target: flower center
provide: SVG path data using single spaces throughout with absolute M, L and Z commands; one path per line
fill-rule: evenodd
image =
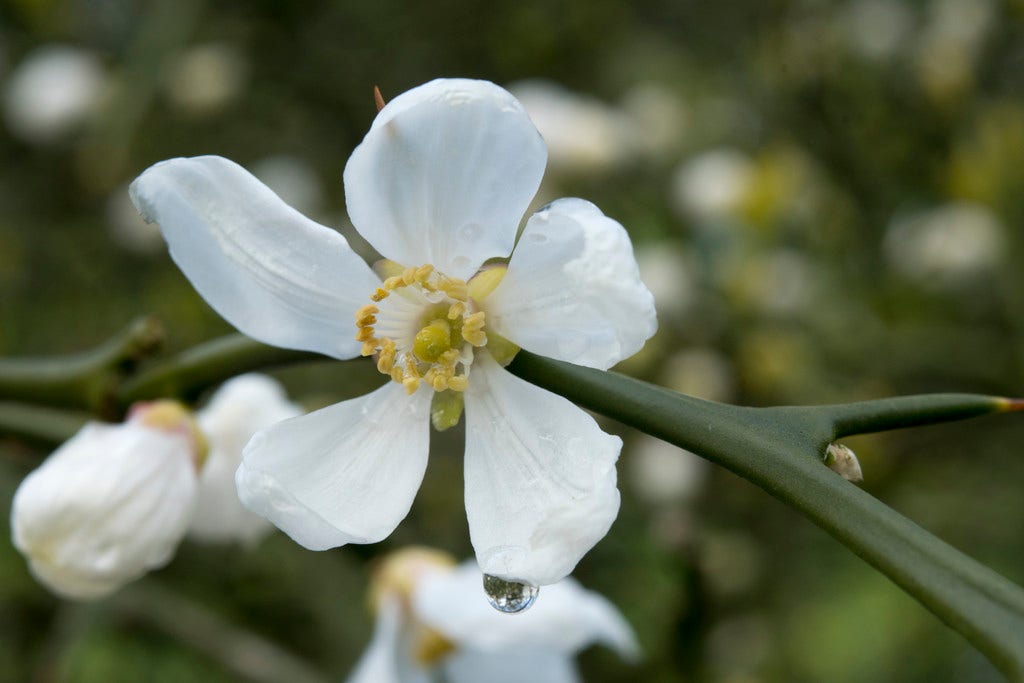
M 431 264 L 407 268 L 401 274 L 388 277 L 370 298 L 374 302 L 360 308 L 355 315 L 358 332 L 355 339 L 363 342 L 362 356 L 376 355 L 378 370 L 404 386 L 410 395 L 424 382 L 437 392 L 449 389 L 459 392 L 466 390 L 474 347 L 482 347 L 488 342 L 484 328 L 484 312 L 477 310 L 466 282 L 436 271 Z

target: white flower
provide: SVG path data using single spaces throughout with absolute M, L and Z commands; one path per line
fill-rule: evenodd
M 147 219 L 160 223 L 174 259 L 204 298 L 241 331 L 268 344 L 320 352 L 341 359 L 374 354 L 379 369 L 394 380 L 366 396 L 292 419 L 258 433 L 246 447 L 237 480 L 241 500 L 309 549 L 325 549 L 353 542 L 376 542 L 388 536 L 409 510 L 426 466 L 432 397 L 444 427 L 453 424 L 466 397 L 465 495 L 471 536 L 481 566 L 489 575 L 541 585 L 562 579 L 608 530 L 619 508 L 615 466 L 622 440 L 602 432 L 592 418 L 564 398 L 528 384 L 503 369 L 512 344 L 554 358 L 603 369 L 636 352 L 657 328 L 652 297 L 640 280 L 627 232 L 593 205 L 580 199 L 560 199 L 530 217 L 509 264 L 481 269 L 486 260 L 511 253 L 518 224 L 540 182 L 547 156 L 543 141 L 519 103 L 503 89 L 484 81 L 437 80 L 398 96 L 382 110 L 348 162 L 344 174 L 348 213 L 363 237 L 386 258 L 376 275 L 336 232 L 304 218 L 238 165 L 216 156 L 173 160 L 154 165 L 132 184 L 133 201 Z
M 692 215 L 705 220 L 723 218 L 737 213 L 755 181 L 756 167 L 753 161 L 741 151 L 726 147 L 709 150 L 688 160 L 676 170 L 672 183 L 672 201 L 683 215 Z
M 550 162 L 553 168 L 572 173 L 598 173 L 620 164 L 633 154 L 633 140 L 639 135 L 633 123 L 623 112 L 594 98 L 575 93 L 554 82 L 543 80 L 530 80 L 510 85 L 510 90 L 524 107 L 539 130 L 547 146 Z
M 283 389 L 277 381 L 265 375 L 247 374 L 229 380 L 216 391 L 207 405 L 196 413 L 197 423 L 208 443 L 209 452 L 200 474 L 194 512 L 188 535 L 198 540 L 214 542 L 237 541 L 251 544 L 273 528 L 264 518 L 254 514 L 241 505 L 236 491 L 235 473 L 241 461 L 243 447 L 257 430 L 303 413 L 302 409 L 288 400 Z
M 107 77 L 97 57 L 92 53 L 75 47 L 60 45 L 46 45 L 31 52 L 22 60 L 11 74 L 5 88 L 4 97 L 4 111 L 6 122 L 12 133 L 29 142 L 36 143 L 48 143 L 56 141 L 79 125 L 96 110 L 107 88 Z
M 939 288 L 955 285 L 989 270 L 999 263 L 1006 250 L 1005 228 L 989 208 L 983 205 L 966 202 L 955 202 L 900 217 L 889 226 L 882 246 L 891 267 L 903 275 L 928 287 Z
M 203 448 L 188 415 L 179 404 L 165 401 L 136 405 L 125 424 L 89 423 L 21 482 L 13 501 L 11 520 L 13 544 L 28 557 L 33 575 L 55 592 L 69 598 L 87 599 L 103 597 L 148 571 L 166 565 L 187 529 L 196 489 L 196 468 Z
M 374 588 L 374 603 L 378 610 L 373 639 L 347 683 L 410 683 L 433 680 L 431 674 L 439 671 L 448 683 L 567 683 L 579 680 L 573 657 L 588 645 L 598 643 L 611 647 L 626 659 L 635 660 L 639 651 L 631 628 L 611 602 L 568 578 L 543 589 L 544 599 L 528 611 L 511 617 L 490 609 L 483 598 L 482 573 L 472 561 L 457 567 L 440 552 L 413 548 L 393 554 L 379 567 Z

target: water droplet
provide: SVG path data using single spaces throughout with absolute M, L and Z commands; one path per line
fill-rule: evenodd
M 499 612 L 510 614 L 522 612 L 529 608 L 534 604 L 539 592 L 538 586 L 503 579 L 490 575 L 484 574 L 483 579 L 483 586 L 489 602 Z
M 472 222 L 463 226 L 460 233 L 460 238 L 467 241 L 471 241 L 476 239 L 480 236 L 482 229 L 478 223 Z
M 460 269 L 468 267 L 470 264 L 470 260 L 468 256 L 460 255 L 453 258 L 451 262 L 453 267 Z

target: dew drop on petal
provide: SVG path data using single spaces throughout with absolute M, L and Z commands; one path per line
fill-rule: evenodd
M 490 575 L 484 574 L 483 579 L 483 586 L 488 600 L 492 607 L 503 613 L 512 614 L 525 611 L 533 605 L 539 593 L 539 587 L 534 585 L 511 581 Z
M 454 268 L 461 269 L 468 267 L 471 261 L 468 256 L 460 255 L 453 258 L 451 263 Z
M 472 222 L 462 226 L 460 233 L 460 239 L 467 241 L 472 241 L 477 239 L 481 235 L 482 229 L 479 223 Z

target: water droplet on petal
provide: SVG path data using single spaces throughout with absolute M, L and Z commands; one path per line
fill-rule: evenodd
M 453 267 L 457 269 L 462 269 L 468 267 L 470 264 L 470 260 L 468 256 L 460 255 L 453 258 L 451 262 Z
M 478 223 L 472 222 L 464 225 L 460 232 L 460 237 L 462 240 L 471 241 L 477 239 L 480 235 L 482 231 L 482 227 Z
M 483 585 L 489 604 L 500 612 L 510 614 L 522 612 L 529 608 L 534 604 L 539 592 L 539 586 L 507 580 L 485 574 L 483 578 Z

